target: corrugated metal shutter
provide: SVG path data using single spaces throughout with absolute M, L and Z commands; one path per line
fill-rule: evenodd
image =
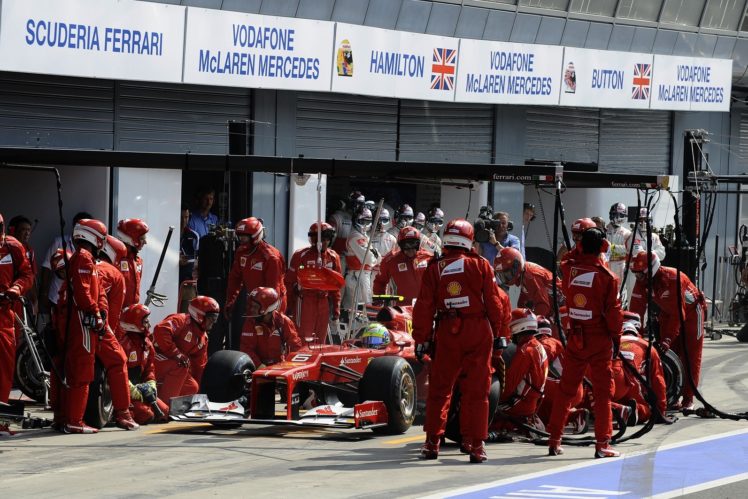
M 658 174 L 669 174 L 671 167 L 672 113 L 667 111 L 611 110 L 601 110 L 599 166 L 600 171 L 615 173 Z
M 738 168 L 737 171 L 745 171 L 748 167 L 748 109 L 740 112 L 739 135 L 739 140 L 738 151 L 739 155 L 737 159 Z
M 595 109 L 589 109 L 565 107 L 528 107 L 526 112 L 527 120 L 526 130 L 525 159 L 585 162 L 598 162 L 599 142 L 599 111 Z
M 54 76 L 7 73 L 0 73 L 0 145 L 7 146 L 53 147 L 74 148 L 111 149 L 113 142 L 112 121 L 114 114 L 113 108 L 114 82 L 106 80 L 70 78 Z
M 120 150 L 159 152 L 189 152 L 219 154 L 226 154 L 228 150 L 227 121 L 250 119 L 250 89 L 148 83 L 118 82 L 116 96 L 116 147 Z
M 300 93 L 297 98 L 296 127 L 296 153 L 315 158 L 360 159 L 395 160 L 395 154 L 397 134 L 397 100 L 330 93 Z
M 399 159 L 405 161 L 434 161 L 438 162 L 453 161 L 472 163 L 490 163 L 492 156 L 494 121 L 493 107 L 489 105 L 479 105 L 420 101 L 402 100 L 400 112 L 400 150 Z

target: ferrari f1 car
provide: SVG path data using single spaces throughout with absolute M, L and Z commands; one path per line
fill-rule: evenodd
M 367 318 L 384 326 L 382 341 L 372 342 L 365 324 L 354 338 L 343 341 L 341 345 L 324 345 L 310 344 L 291 354 L 283 362 L 256 370 L 252 360 L 244 353 L 226 350 L 214 353 L 207 363 L 201 383 L 202 394 L 172 398 L 170 412 L 172 420 L 183 422 L 207 422 L 219 427 L 231 428 L 247 424 L 277 424 L 341 428 L 370 429 L 378 433 L 397 434 L 406 432 L 424 410 L 428 387 L 428 362 L 422 364 L 416 359 L 414 341 L 410 334 L 411 307 L 386 306 L 368 309 Z M 457 398 L 450 414 L 450 428 L 447 437 L 459 440 L 459 403 Z M 491 415 L 495 411 L 500 393 L 500 384 L 497 377 L 491 388 Z

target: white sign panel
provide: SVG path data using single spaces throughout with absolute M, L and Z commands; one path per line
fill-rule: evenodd
M 566 47 L 564 51 L 560 104 L 567 106 L 609 108 L 648 109 L 652 85 L 652 69 L 653 55 L 632 53 L 573 48 Z
M 679 57 L 654 55 L 654 77 L 651 104 L 652 109 L 707 111 L 718 111 L 729 112 L 732 80 L 732 60 Z
M 245 87 L 316 91 L 329 91 L 334 23 L 318 21 L 248 14 L 188 7 L 184 65 L 184 83 L 191 83 Z
M 377 96 L 438 101 L 453 101 L 459 43 L 459 39 L 430 35 L 426 35 L 337 23 L 335 42 L 335 65 L 332 69 L 332 90 L 336 92 Z
M 125 0 L 79 0 L 75 1 L 45 0 L 3 0 L 0 28 L 0 70 L 114 79 L 181 82 L 185 7 Z
M 462 39 L 460 46 L 461 50 L 455 100 L 465 102 L 546 105 L 558 105 L 563 47 L 496 42 Z

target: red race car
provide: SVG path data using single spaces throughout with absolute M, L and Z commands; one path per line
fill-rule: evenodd
M 428 387 L 428 361 L 422 364 L 416 359 L 414 341 L 410 334 L 412 307 L 386 306 L 367 310 L 368 319 L 373 321 L 357 329 L 356 336 L 337 345 L 309 345 L 291 354 L 284 361 L 257 371 L 250 358 L 241 352 L 225 350 L 214 353 L 206 366 L 201 384 L 202 394 L 172 398 L 171 403 L 171 420 L 185 422 L 208 422 L 220 427 L 237 427 L 244 424 L 277 424 L 368 429 L 381 433 L 397 434 L 406 432 L 424 409 Z M 453 404 L 449 437 L 459 439 L 459 398 Z M 500 383 L 496 377 L 491 390 L 491 415 L 495 409 L 500 393 Z

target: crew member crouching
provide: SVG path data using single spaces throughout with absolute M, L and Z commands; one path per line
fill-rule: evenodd
M 284 354 L 298 350 L 302 346 L 293 321 L 284 314 L 278 310 L 280 306 L 280 297 L 275 289 L 264 287 L 259 287 L 252 290 L 248 296 L 248 305 L 247 316 L 242 333 L 240 345 L 240 350 L 250 356 L 257 369 L 274 364 L 283 360 Z

